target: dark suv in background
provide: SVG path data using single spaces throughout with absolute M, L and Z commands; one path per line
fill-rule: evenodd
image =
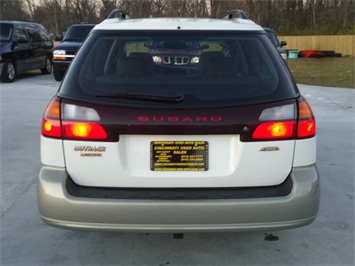
M 88 34 L 95 25 L 96 24 L 75 24 L 70 26 L 64 35 L 58 35 L 55 40 L 61 42 L 54 48 L 53 57 L 53 72 L 55 80 L 61 81 L 64 75 L 66 70 L 70 64 L 76 53 L 82 44 Z
M 288 57 L 287 55 L 287 51 L 282 47 L 287 45 L 287 42 L 285 41 L 279 41 L 279 40 L 276 33 L 273 29 L 269 28 L 264 28 L 264 29 L 268 35 L 268 36 L 276 48 L 283 59 L 287 62 Z
M 51 73 L 52 67 L 51 60 L 53 48 L 53 42 L 45 28 L 41 25 L 36 23 L 19 21 L 0 21 L 0 74 L 2 82 L 13 82 L 18 74 L 33 70 L 40 69 L 43 74 L 47 74 Z

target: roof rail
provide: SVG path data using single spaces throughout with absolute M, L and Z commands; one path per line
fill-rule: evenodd
M 108 19 L 113 18 L 128 19 L 130 18 L 127 12 L 124 11 L 119 9 L 114 9 L 107 18 Z
M 243 10 L 235 9 L 237 10 L 233 10 L 229 12 L 225 15 L 224 15 L 223 19 L 234 19 L 238 18 L 245 19 L 249 19 L 249 18 L 245 13 Z

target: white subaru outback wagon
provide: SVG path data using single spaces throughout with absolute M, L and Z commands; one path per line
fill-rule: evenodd
M 106 20 L 93 29 L 77 54 L 58 91 L 44 112 L 41 139 L 41 167 L 38 184 L 38 204 L 41 217 L 45 223 L 62 228 L 141 232 L 204 232 L 285 229 L 308 225 L 315 220 L 319 208 L 320 190 L 319 177 L 316 165 L 316 122 L 310 106 L 300 93 L 285 64 L 262 27 L 247 19 L 240 18 L 222 19 L 166 18 L 133 19 L 114 17 Z M 152 51 L 153 43 L 162 43 L 162 49 Z M 190 43 L 197 47 L 192 52 Z

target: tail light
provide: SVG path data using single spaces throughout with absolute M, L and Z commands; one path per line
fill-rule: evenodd
M 94 140 L 95 139 L 99 140 L 106 139 L 107 135 L 105 131 L 102 126 L 96 123 L 86 122 L 64 122 L 64 134 L 65 138 L 74 139 L 90 139 Z
M 291 104 L 264 109 L 259 118 L 262 123 L 257 126 L 252 135 L 252 140 L 276 140 L 308 138 L 315 136 L 316 132 L 316 125 L 312 110 L 306 100 L 302 96 L 297 100 L 297 104 Z
M 53 99 L 46 108 L 42 122 L 42 135 L 53 138 L 61 138 L 62 136 L 61 123 L 60 116 L 61 118 L 61 104 L 59 100 L 60 99 Z
M 44 114 L 42 125 L 42 135 L 47 137 L 54 138 L 85 140 L 103 140 L 107 139 L 107 135 L 105 129 L 99 124 L 100 118 L 95 109 L 68 104 L 62 104 L 58 98 L 54 98 L 49 104 Z
M 316 123 L 312 110 L 309 105 L 307 101 L 303 98 L 301 97 L 298 101 L 298 121 L 297 134 L 297 138 L 309 138 L 315 136 L 316 132 Z
M 281 121 L 279 122 L 268 122 L 260 124 L 256 129 L 253 134 L 253 139 L 265 139 L 263 140 L 272 139 L 283 139 L 292 138 L 294 135 L 294 130 L 295 126 L 293 121 Z

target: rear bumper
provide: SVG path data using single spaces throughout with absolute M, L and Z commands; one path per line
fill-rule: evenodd
M 266 229 L 272 230 L 292 228 L 308 225 L 314 221 L 318 212 L 320 197 L 320 188 L 318 171 L 315 165 L 294 168 L 291 174 L 293 185 L 292 191 L 289 195 L 282 197 L 238 199 L 200 200 L 145 200 L 81 198 L 71 196 L 66 190 L 65 184 L 68 176 L 63 168 L 55 168 L 43 166 L 40 172 L 38 184 L 38 206 L 41 217 L 45 223 L 54 226 L 71 229 L 82 229 L 133 232 L 209 232 L 261 230 Z
M 62 71 L 66 71 L 66 70 L 69 66 L 71 62 L 72 61 L 57 61 L 53 60 L 52 62 L 53 66 L 56 70 Z

